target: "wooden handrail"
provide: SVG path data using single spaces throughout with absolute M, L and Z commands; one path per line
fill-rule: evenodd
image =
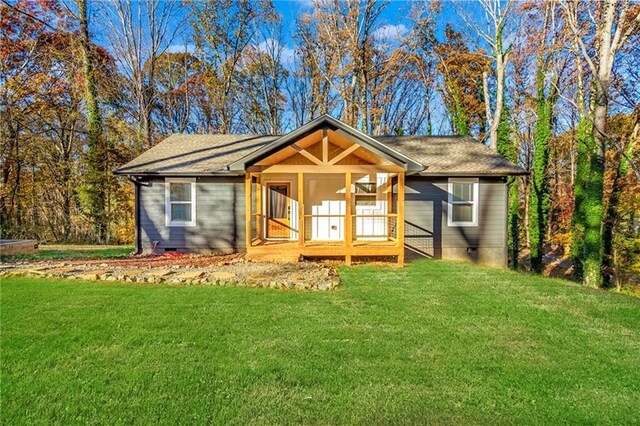
M 399 214 L 392 213 L 390 214 L 376 214 L 358 215 L 354 214 L 350 216 L 353 218 L 366 218 L 370 217 L 379 218 L 397 218 Z M 309 218 L 318 217 L 330 217 L 343 218 L 347 215 L 341 215 L 319 214 L 305 214 L 304 217 L 306 218 L 311 217 Z

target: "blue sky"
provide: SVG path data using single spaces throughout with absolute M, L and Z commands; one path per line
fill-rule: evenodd
M 402 34 L 410 29 L 411 23 L 408 17 L 411 8 L 415 2 L 411 1 L 390 1 L 381 14 L 377 21 L 379 34 L 385 34 L 391 38 L 395 35 Z M 283 18 L 283 33 L 285 46 L 292 52 L 295 48 L 293 37 L 295 31 L 297 19 L 303 14 L 313 11 L 313 0 L 274 0 L 275 8 Z M 467 33 L 467 28 L 456 12 L 456 8 L 475 9 L 476 4 L 470 1 L 455 2 L 444 2 L 444 6 L 436 21 L 436 34 L 438 38 L 442 38 L 447 24 L 451 23 L 459 30 Z M 177 40 L 169 50 L 173 51 L 183 51 L 185 42 L 190 44 L 191 29 L 185 29 L 184 36 Z

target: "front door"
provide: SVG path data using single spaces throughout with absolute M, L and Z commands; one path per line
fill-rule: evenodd
M 290 183 L 267 183 L 266 187 L 267 191 L 267 238 L 285 239 L 289 239 L 291 234 L 290 221 L 291 208 L 290 207 Z

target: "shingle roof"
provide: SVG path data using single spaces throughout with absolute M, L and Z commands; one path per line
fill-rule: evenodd
M 442 175 L 465 174 L 517 175 L 526 174 L 525 170 L 511 162 L 485 145 L 468 136 L 378 136 L 374 138 L 425 166 L 425 170 L 420 174 L 438 174 Z
M 211 174 L 227 172 L 227 166 L 254 152 L 279 138 L 278 136 L 250 135 L 172 135 L 119 169 L 115 173 L 129 175 L 152 174 L 166 175 Z M 446 175 L 501 175 L 524 174 L 524 170 L 470 137 L 448 136 L 374 136 L 373 138 L 426 167 L 421 174 Z
M 243 135 L 209 135 L 175 134 L 170 136 L 120 168 L 115 173 L 132 175 L 141 174 L 201 174 L 221 172 L 225 172 L 227 165 L 241 158 L 262 147 L 278 138 L 277 136 Z

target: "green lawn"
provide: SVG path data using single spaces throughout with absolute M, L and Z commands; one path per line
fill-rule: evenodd
M 133 246 L 113 246 L 107 245 L 103 246 L 95 245 L 41 245 L 37 253 L 8 256 L 0 256 L 0 260 L 6 261 L 17 260 L 62 260 L 67 259 L 71 260 L 76 259 L 102 259 L 124 257 L 130 255 L 133 251 Z
M 4 279 L 1 285 L 2 422 L 8 424 L 33 423 L 172 423 L 363 423 L 513 424 L 602 423 L 624 424 L 637 423 L 640 404 L 640 299 L 585 289 L 564 281 L 452 263 L 423 261 L 405 268 L 357 267 L 342 269 L 344 286 L 336 292 L 319 293 L 240 288 L 162 286 L 71 282 L 20 278 Z

